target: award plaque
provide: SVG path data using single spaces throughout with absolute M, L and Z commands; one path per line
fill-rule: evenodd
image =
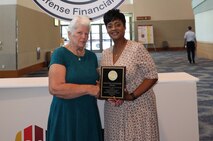
M 123 66 L 102 66 L 101 69 L 101 73 L 100 90 L 100 98 L 105 99 L 111 98 L 122 99 L 124 98 L 125 79 L 125 67 Z

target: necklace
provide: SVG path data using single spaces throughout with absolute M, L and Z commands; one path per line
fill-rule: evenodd
M 78 61 L 81 61 L 81 57 L 83 57 L 85 53 L 85 52 L 84 48 L 83 50 L 77 50 L 76 55 L 78 57 Z
M 82 49 L 75 49 L 71 46 L 69 45 L 67 46 L 72 53 L 77 57 L 78 61 L 81 61 L 83 59 L 80 57 L 83 57 L 85 53 L 85 49 L 84 48 Z

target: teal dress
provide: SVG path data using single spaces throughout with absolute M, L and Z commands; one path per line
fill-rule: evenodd
M 101 124 L 100 117 L 97 105 L 97 99 L 89 94 L 77 98 L 71 99 L 64 99 L 53 96 L 48 121 L 47 134 L 47 141 L 102 141 L 101 128 Z M 88 50 L 84 50 L 86 51 L 84 56 L 80 58 L 74 55 L 74 54 L 64 47 L 58 47 L 53 53 L 51 59 L 50 65 L 55 64 L 60 64 L 66 66 L 66 83 L 85 84 L 96 84 L 96 80 L 98 80 L 98 74 L 97 70 L 98 64 L 96 55 L 92 52 Z

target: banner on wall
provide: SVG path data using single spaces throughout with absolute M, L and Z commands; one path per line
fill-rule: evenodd
M 100 18 L 105 13 L 109 10 L 112 9 L 116 8 L 122 4 L 125 0 L 33 0 L 36 4 L 37 5 L 49 15 L 53 17 L 58 19 L 70 21 L 74 16 L 79 15 L 86 15 L 92 19 L 92 20 Z
M 152 25 L 139 25 L 138 28 L 138 41 L 143 43 L 144 44 L 154 44 L 154 40 L 153 27 Z

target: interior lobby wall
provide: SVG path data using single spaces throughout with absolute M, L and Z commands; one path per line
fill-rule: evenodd
M 134 36 L 136 41 L 138 38 L 137 26 L 140 25 L 153 25 L 154 31 L 154 43 L 156 47 L 161 48 L 163 47 L 163 42 L 165 42 L 166 41 L 171 48 L 178 48 L 183 47 L 184 41 L 183 37 L 189 25 L 193 27 L 195 26 L 193 10 L 192 9 L 191 0 L 180 0 L 176 1 L 166 0 L 157 1 L 143 0 L 135 0 L 133 4 L 125 5 L 123 5 L 119 8 L 124 12 L 128 13 L 133 13 L 134 16 L 135 34 Z M 149 20 L 137 20 L 137 17 L 141 17 L 142 16 L 149 16 L 152 18 Z
M 0 27 L 1 34 L 0 35 L 0 52 L 0 77 L 8 72 L 3 71 L 15 71 L 25 69 L 45 61 L 45 53 L 58 46 L 60 41 L 60 28 L 53 25 L 53 19 L 36 6 L 33 1 L 25 0 L 0 0 L 0 16 L 1 20 Z M 212 44 L 213 40 L 207 41 L 201 40 L 211 28 L 213 23 L 212 12 L 211 0 L 202 0 L 206 2 L 195 8 L 194 7 L 195 17 L 193 12 L 192 5 L 193 0 L 178 0 L 174 1 L 168 0 L 155 1 L 145 0 L 134 0 L 134 4 L 124 4 L 119 7 L 122 12 L 131 13 L 133 14 L 133 20 L 135 27 L 134 37 L 137 41 L 137 26 L 144 24 L 152 24 L 154 27 L 154 41 L 157 47 L 162 47 L 162 42 L 167 41 L 170 47 L 183 47 L 183 36 L 188 25 L 191 25 L 196 31 L 196 35 L 198 35 L 198 48 L 197 52 L 199 56 L 205 56 L 203 57 L 213 58 Z M 136 20 L 140 16 L 151 16 L 151 20 Z M 16 54 L 16 34 L 19 33 L 18 42 L 18 54 Z M 36 52 L 37 47 L 40 47 L 41 51 L 40 57 L 38 60 Z M 16 25 L 20 26 L 17 33 Z M 202 10 L 195 11 L 201 7 Z M 205 24 L 201 21 L 205 21 Z M 205 30 L 201 30 L 204 28 L 205 26 Z
M 38 6 L 32 1 L 34 0 L 17 0 L 17 5 L 18 5 L 32 9 L 37 11 L 42 12 Z
M 0 27 L 0 71 L 3 70 L 15 70 L 16 68 L 16 52 L 15 48 L 16 44 L 16 28 L 15 24 L 16 18 L 16 9 L 15 5 L 0 5 L 0 20 L 1 18 Z
M 134 8 L 134 15 L 135 21 L 137 16 L 151 16 L 151 20 L 157 21 L 160 20 L 175 20 L 190 19 L 194 19 L 194 16 L 191 3 L 193 1 L 189 0 L 174 0 L 176 1 L 166 0 L 155 1 L 145 0 L 134 0 L 133 6 Z
M 177 49 L 179 48 L 183 48 L 184 46 L 184 33 L 186 32 L 188 25 L 191 25 L 193 28 L 194 30 L 194 20 L 188 19 L 190 20 L 161 20 L 151 21 L 153 20 L 147 21 L 137 21 L 135 25 L 136 40 L 138 40 L 137 27 L 139 25 L 153 25 L 154 39 L 154 43 L 157 48 L 164 48 L 165 46 L 165 44 L 163 43 L 167 42 L 168 47 L 171 48 Z
M 213 59 L 213 21 L 213 15 L 212 17 L 213 11 L 213 1 L 211 0 L 201 0 L 200 3 L 196 3 L 196 5 L 194 5 L 195 20 L 196 28 L 197 44 L 197 55 L 200 57 L 211 59 Z
M 0 19 L 1 17 L 0 27 L 0 77 L 17 77 L 21 76 L 26 73 L 40 69 L 46 65 L 46 54 L 54 49 L 60 45 L 60 27 L 54 25 L 54 19 L 38 9 L 32 7 L 35 7 L 33 1 L 25 0 L 0 0 Z M 25 5 L 26 3 L 30 5 L 29 7 Z M 39 51 L 37 54 L 37 49 Z
M 46 53 L 53 50 L 60 45 L 60 29 L 59 27 L 54 25 L 54 18 L 51 17 L 45 14 L 32 9 L 17 5 L 17 11 L 18 33 L 18 69 L 26 68 L 27 67 L 33 64 L 37 64 L 40 63 L 45 62 L 46 57 Z M 37 51 L 38 49 L 38 53 L 37 55 Z M 40 50 L 40 55 L 39 53 Z

